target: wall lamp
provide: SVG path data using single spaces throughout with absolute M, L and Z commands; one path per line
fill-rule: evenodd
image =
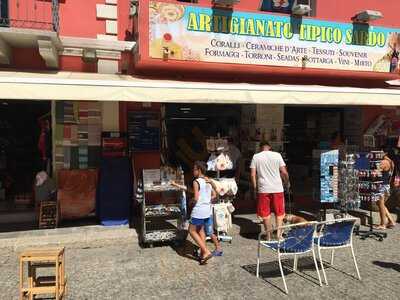
M 310 13 L 312 9 L 311 9 L 310 5 L 301 4 L 297 4 L 297 0 L 294 5 L 292 7 L 292 15 L 302 17 L 300 16 L 305 16 L 309 14 Z
M 357 23 L 369 23 L 369 22 L 383 18 L 383 14 L 379 11 L 371 10 L 366 10 L 358 13 L 350 19 L 354 22 Z
M 219 8 L 225 8 L 232 9 L 234 5 L 240 2 L 240 0 L 212 0 L 212 3 L 214 7 Z
M 98 60 L 97 54 L 95 49 L 83 49 L 82 60 L 86 63 L 96 63 Z

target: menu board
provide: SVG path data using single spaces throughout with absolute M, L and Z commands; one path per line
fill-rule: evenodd
M 158 151 L 160 148 L 160 115 L 156 112 L 151 112 L 133 111 L 128 113 L 128 131 L 129 147 L 130 151 L 136 152 L 141 151 Z

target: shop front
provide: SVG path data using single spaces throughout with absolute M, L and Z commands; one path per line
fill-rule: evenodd
M 364 23 L 336 21 L 336 17 L 330 16 L 322 20 L 292 15 L 264 13 L 237 9 L 224 9 L 192 4 L 178 4 L 173 1 L 144 1 L 140 6 L 138 22 L 148 30 L 138 31 L 138 53 L 135 66 L 136 72 L 142 76 L 186 80 L 182 84 L 183 91 L 189 80 L 202 82 L 206 89 L 200 96 L 195 89 L 187 93 L 190 99 L 178 107 L 179 117 L 170 122 L 174 137 L 169 145 L 182 162 L 189 166 L 197 155 L 181 146 L 182 141 L 194 139 L 193 129 L 208 123 L 208 131 L 220 131 L 220 136 L 234 131 L 242 154 L 241 173 L 242 199 L 250 200 L 248 167 L 252 156 L 258 149 L 258 142 L 266 139 L 271 141 L 275 150 L 283 153 L 286 158 L 292 178 L 294 201 L 302 208 L 320 207 L 319 159 L 322 152 L 340 148 L 343 152 L 354 153 L 382 149 L 387 145 L 396 146 L 393 141 L 398 135 L 396 108 L 399 99 L 394 99 L 394 107 L 390 108 L 390 93 L 398 94 L 399 90 L 391 87 L 388 83 L 399 77 L 400 71 L 398 56 L 400 35 L 398 29 Z M 208 113 L 197 110 L 193 102 L 207 102 Z M 227 111 L 236 111 L 240 116 L 224 119 Z M 231 87 L 235 91 L 233 95 L 223 90 L 222 86 Z M 376 137 L 388 125 L 384 138 Z M 377 121 L 379 129 L 371 129 Z M 217 121 L 213 116 L 214 112 L 220 116 Z M 381 101 L 376 93 L 383 92 Z M 199 146 L 191 144 L 190 150 Z
M 399 79 L 399 67 L 395 55 L 400 34 L 398 29 L 363 24 L 321 20 L 269 13 L 219 9 L 171 1 L 145 1 L 140 2 L 138 12 L 133 18 L 137 45 L 132 60 L 134 75 L 84 73 L 61 71 L 34 73 L 1 71 L 0 76 L 1 98 L 13 101 L 28 100 L 53 101 L 53 171 L 57 174 L 65 171 L 98 169 L 107 137 L 106 145 L 123 145 L 118 154 L 128 153 L 134 172 L 130 179 L 135 185 L 145 170 L 169 166 L 182 166 L 188 183 L 195 160 L 208 161 L 212 151 L 206 147 L 210 140 L 231 140 L 241 152 L 237 182 L 239 189 L 235 202 L 236 209 L 251 210 L 254 204 L 249 185 L 249 163 L 261 140 L 270 140 L 274 150 L 284 153 L 292 179 L 294 202 L 302 208 L 316 205 L 313 179 L 313 153 L 343 146 L 358 152 L 363 150 L 380 149 L 386 141 L 381 131 L 391 124 L 384 134 L 392 138 L 398 136 L 397 105 L 400 100 L 400 90 L 389 86 L 386 82 Z M 77 210 L 71 195 L 67 201 L 70 215 L 90 214 L 95 208 L 92 194 L 88 205 Z M 375 129 L 374 121 L 381 125 Z M 383 123 L 380 115 L 387 117 Z

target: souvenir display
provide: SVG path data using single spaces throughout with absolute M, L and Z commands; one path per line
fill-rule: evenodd
M 219 171 L 230 170 L 233 168 L 233 164 L 231 158 L 230 160 L 229 156 L 223 153 L 222 153 L 216 158 L 215 169 Z
M 376 202 L 380 197 L 383 183 L 382 178 L 382 173 L 379 168 L 380 163 L 384 156 L 384 151 L 372 151 L 364 158 L 368 160 L 368 169 L 361 169 L 358 171 L 359 177 L 359 186 L 360 200 L 366 202 Z
M 73 101 L 61 101 L 56 102 L 55 113 L 56 124 L 55 125 L 55 170 L 66 169 L 82 169 L 95 168 L 99 167 L 102 153 L 102 126 L 101 103 L 97 102 Z
M 213 181 L 218 189 L 218 194 L 221 196 L 227 195 L 231 196 L 235 196 L 236 195 L 238 191 L 238 187 L 236 182 L 234 178 L 222 178 L 218 180 L 213 180 Z
M 235 209 L 231 203 L 219 203 L 213 205 L 213 209 L 214 227 L 217 232 L 228 232 L 232 227 L 232 213 L 233 213 Z
M 320 164 L 320 199 L 321 203 L 333 203 L 338 201 L 338 179 L 339 151 L 334 149 L 333 151 L 329 151 L 321 153 Z
M 215 231 L 219 240 L 231 242 L 233 238 L 227 234 L 232 225 L 232 221 L 231 214 L 234 209 L 232 202 L 238 191 L 238 187 L 234 178 L 221 178 L 221 171 L 234 170 L 234 163 L 226 152 L 229 148 L 228 139 L 219 137 L 209 137 L 206 142 L 208 152 L 211 154 L 207 163 L 207 170 L 209 171 L 216 172 L 215 178 L 212 179 L 218 190 L 217 198 L 214 204 L 212 205 L 213 209 L 213 215 Z M 228 206 L 232 209 L 227 209 Z
M 344 160 L 340 162 L 339 173 L 340 174 L 339 181 L 339 198 L 341 209 L 345 211 L 352 210 L 361 208 L 360 207 L 359 182 L 359 176 L 358 172 L 355 168 L 355 162 L 356 154 L 347 154 Z
M 364 205 L 369 207 L 370 213 L 370 220 L 372 220 L 372 203 L 378 201 L 381 196 L 381 192 L 383 183 L 382 173 L 380 170 L 380 164 L 384 156 L 384 151 L 372 151 L 368 153 L 361 153 L 357 159 L 356 164 L 356 168 L 358 168 L 359 182 L 359 191 L 360 201 L 364 203 Z M 376 237 L 380 241 L 381 241 L 388 236 L 385 232 L 381 232 L 374 230 L 372 223 L 370 222 L 369 230 L 363 233 L 359 233 L 362 239 L 369 237 Z
M 184 176 L 183 171 L 180 167 L 176 169 L 169 166 L 164 166 L 159 169 L 155 169 L 143 170 L 143 183 L 139 182 L 136 193 L 136 198 L 141 205 L 142 209 L 141 220 L 141 228 L 140 237 L 141 243 L 151 245 L 156 242 L 175 241 L 182 241 L 184 238 L 183 230 L 187 229 L 187 221 L 186 196 L 184 184 Z M 161 193 L 161 199 L 157 200 L 157 204 L 150 201 L 151 198 L 150 193 Z

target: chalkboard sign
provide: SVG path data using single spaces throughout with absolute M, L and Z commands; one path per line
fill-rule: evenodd
M 159 113 L 153 112 L 149 112 L 133 111 L 128 113 L 128 129 L 129 147 L 130 151 L 138 152 L 139 151 L 158 151 L 160 148 L 160 117 Z

